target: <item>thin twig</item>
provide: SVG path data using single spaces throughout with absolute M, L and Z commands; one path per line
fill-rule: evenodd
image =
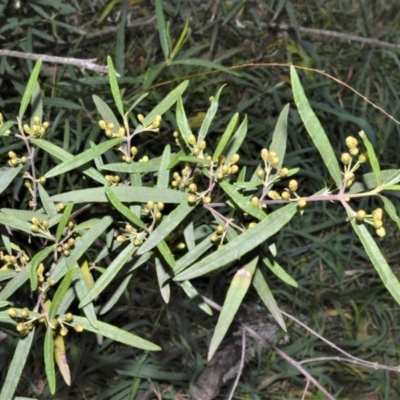
M 106 66 L 96 64 L 96 59 L 80 59 L 65 57 L 61 57 L 42 54 L 25 53 L 23 52 L 15 51 L 4 49 L 0 49 L 0 56 L 6 56 L 19 58 L 31 60 L 37 60 L 41 58 L 44 62 L 56 64 L 71 65 L 101 73 L 106 74 L 108 73 L 108 67 Z

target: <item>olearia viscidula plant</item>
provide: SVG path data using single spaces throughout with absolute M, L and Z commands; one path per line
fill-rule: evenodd
M 391 218 L 400 228 L 400 221 L 393 204 L 382 192 L 400 191 L 400 170 L 381 170 L 372 145 L 363 131 L 358 137 L 348 136 L 344 144 L 346 151 L 337 157 L 320 123 L 310 106 L 294 66 L 290 69 L 294 103 L 307 131 L 326 166 L 333 181 L 316 193 L 309 195 L 296 178 L 299 169 L 285 166 L 289 104 L 282 108 L 273 135 L 267 135 L 264 146 L 255 157 L 260 161 L 254 172 L 241 165 L 240 150 L 247 133 L 247 116 L 240 121 L 237 112 L 232 116 L 214 149 L 206 140 L 217 112 L 222 86 L 210 100 L 210 106 L 198 131 L 193 132 L 185 112 L 182 96 L 189 83 L 183 81 L 146 115 L 134 115 L 135 108 L 146 95 L 140 96 L 127 110 L 123 103 L 113 62 L 108 58 L 109 81 L 118 115 L 98 96 L 92 96 L 100 116 L 97 128 L 99 139 L 79 154 L 73 154 L 46 138 L 52 122 L 44 120 L 38 80 L 41 61 L 36 64 L 27 85 L 16 121 L 1 121 L 0 134 L 22 145 L 9 151 L 0 182 L 1 193 L 20 176 L 24 181 L 29 210 L 0 209 L 1 240 L 0 271 L 1 286 L 0 297 L 0 323 L 13 325 L 20 338 L 0 395 L 1 400 L 12 399 L 36 333 L 44 330 L 44 366 L 50 391 L 56 393 L 56 364 L 66 384 L 72 384 L 66 353 L 66 342 L 70 336 L 87 331 L 148 351 L 160 350 L 159 346 L 117 326 L 101 321 L 100 317 L 112 310 L 125 290 L 135 269 L 153 263 L 161 297 L 169 303 L 173 281 L 180 281 L 180 286 L 190 299 L 201 298 L 191 280 L 230 266 L 235 272 L 210 344 L 208 359 L 212 357 L 225 335 L 243 299 L 251 284 L 281 327 L 286 330 L 285 323 L 263 272 L 266 266 L 286 284 L 297 287 L 297 283 L 276 260 L 279 249 L 273 237 L 297 215 L 301 215 L 311 202 L 335 202 L 343 207 L 346 221 L 350 223 L 387 289 L 400 305 L 399 283 L 376 242 L 385 235 L 384 218 Z M 171 141 L 158 157 L 150 158 L 136 142 L 137 135 L 163 130 L 163 115 L 175 105 L 175 125 Z M 45 190 L 48 183 L 77 169 L 87 183 L 84 188 L 61 192 Z M 355 199 L 376 196 L 383 206 L 368 210 L 357 209 Z M 39 177 L 37 163 L 41 152 L 51 158 L 53 166 Z M 14 296 L 28 281 L 33 295 L 23 300 Z M 107 299 L 102 294 L 109 285 L 119 280 L 118 289 Z M 33 107 L 30 122 L 23 123 L 30 101 Z M 198 306 L 209 315 L 213 312 L 207 303 L 199 301 Z M 365 164 L 371 165 L 372 172 L 358 174 Z M 14 232 L 26 238 L 21 242 Z M 92 214 L 91 209 L 102 210 Z M 124 268 L 123 279 L 119 273 Z

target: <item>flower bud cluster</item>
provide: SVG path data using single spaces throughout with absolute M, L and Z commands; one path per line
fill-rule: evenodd
M 228 163 L 226 163 L 226 158 L 224 155 L 220 155 L 218 159 L 218 162 L 219 166 L 215 174 L 215 178 L 218 180 L 221 180 L 230 175 L 235 174 L 238 172 L 239 168 L 237 164 L 240 160 L 240 156 L 239 155 L 235 153 L 230 158 Z
M 103 120 L 99 120 L 98 124 L 100 128 L 104 131 L 106 136 L 110 138 L 124 137 L 125 133 L 125 128 L 121 127 L 117 128 L 119 129 L 117 130 L 113 122 L 107 122 Z
M 146 233 L 144 232 L 138 232 L 133 226 L 128 223 L 125 226 L 122 233 L 117 236 L 116 239 L 119 242 L 124 242 L 128 240 L 132 242 L 133 245 L 137 247 L 141 245 L 144 239 Z M 161 209 L 163 208 L 163 203 L 156 203 L 159 204 L 157 205 L 162 204 Z
M 1 250 L 0 253 L 0 260 L 3 264 L 0 268 L 0 270 L 14 269 L 16 273 L 17 272 L 20 272 L 26 265 L 29 261 L 30 259 L 28 255 L 26 255 L 24 251 L 19 251 L 17 255 L 16 256 L 11 254 L 4 254 Z
M 226 225 L 224 228 L 222 225 L 218 225 L 214 232 L 214 233 L 211 234 L 210 238 L 211 242 L 217 244 L 218 242 L 218 248 L 221 248 L 223 245 L 227 229 Z
M 137 117 L 138 121 L 142 124 L 144 128 L 142 131 L 149 131 L 158 132 L 162 119 L 161 115 L 156 115 L 153 120 L 149 125 L 144 125 L 145 118 L 142 114 L 138 114 Z
M 49 221 L 47 220 L 39 220 L 39 218 L 35 217 L 34 216 L 31 220 L 32 225 L 31 226 L 31 231 L 35 233 L 44 233 L 50 235 L 49 226 Z
M 70 251 L 74 248 L 75 240 L 74 238 L 70 237 L 68 240 L 61 244 L 57 246 L 57 252 L 62 253 L 63 253 L 63 255 L 67 257 L 70 255 Z
M 120 177 L 117 175 L 105 175 L 105 178 L 108 183 L 112 186 L 119 186 L 121 185 L 120 181 Z
M 18 310 L 14 308 L 10 308 L 9 310 L 8 308 L 8 313 L 11 318 L 16 319 L 19 321 L 16 326 L 16 330 L 23 336 L 26 336 L 33 328 L 35 319 L 30 318 L 30 310 L 27 308 L 22 308 L 19 312 Z
M 341 161 L 345 167 L 345 182 L 346 182 L 345 186 L 346 188 L 350 187 L 353 183 L 355 179 L 354 172 L 358 169 L 360 165 L 368 160 L 368 153 L 360 153 L 358 146 L 358 140 L 352 136 L 348 136 L 345 140 L 346 145 L 349 151 L 342 153 L 341 157 Z M 351 167 L 353 160 L 358 155 L 358 159 L 356 163 L 353 167 Z
M 364 221 L 373 226 L 375 230 L 377 235 L 380 237 L 384 237 L 386 234 L 385 228 L 383 226 L 383 212 L 382 208 L 377 208 L 373 210 L 371 214 L 367 214 L 364 210 L 358 210 L 355 215 L 356 218 L 360 221 Z
M 20 164 L 24 164 L 26 163 L 28 159 L 26 156 L 18 157 L 16 153 L 12 151 L 9 151 L 8 153 L 9 159 L 8 164 L 12 167 L 16 167 Z
M 49 126 L 49 122 L 46 121 L 42 123 L 40 117 L 38 116 L 34 116 L 31 121 L 31 125 L 25 124 L 23 125 L 23 129 L 26 134 L 30 136 L 35 138 L 39 138 L 43 137 L 45 133 Z

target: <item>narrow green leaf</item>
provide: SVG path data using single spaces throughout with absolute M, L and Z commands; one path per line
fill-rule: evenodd
M 88 293 L 84 296 L 79 305 L 80 309 L 81 308 L 93 301 L 111 282 L 122 268 L 131 258 L 133 254 L 137 249 L 133 244 L 129 243 L 124 250 L 120 251 L 118 255 L 111 263 L 107 268 L 103 274 L 97 280 L 94 285 Z
M 53 217 L 57 215 L 57 212 L 55 206 L 53 202 L 49 200 L 49 195 L 43 186 L 39 182 L 37 185 L 39 198 L 42 205 L 45 211 L 48 216 Z
M 165 216 L 160 224 L 149 237 L 143 245 L 139 248 L 138 255 L 144 254 L 144 253 L 149 251 L 159 244 L 163 240 L 175 229 L 194 208 L 194 206 L 189 204 L 187 200 L 183 202 L 177 207 L 167 216 Z
M 165 303 L 168 304 L 170 299 L 170 285 L 165 283 L 170 277 L 166 270 L 165 270 L 159 257 L 155 257 L 155 262 L 157 278 L 161 295 Z
M 296 288 L 298 288 L 299 287 L 297 282 L 274 260 L 272 263 L 269 259 L 263 257 L 263 261 L 271 271 L 272 272 L 280 279 L 287 284 Z
M 20 106 L 18 115 L 21 121 L 23 117 L 29 104 L 36 85 L 37 84 L 37 80 L 39 75 L 42 63 L 42 59 L 40 57 L 37 61 L 28 81 L 27 85 L 22 98 Z
M 125 291 L 127 287 L 131 281 L 133 274 L 134 273 L 131 273 L 126 276 L 118 286 L 116 290 L 112 293 L 111 297 L 104 303 L 98 315 L 102 315 L 106 313 L 117 303 L 119 299 Z
M 55 372 L 54 351 L 54 346 L 53 329 L 49 326 L 46 331 L 43 350 L 44 350 L 44 360 L 46 376 L 49 387 L 50 392 L 53 396 L 56 390 L 56 376 Z
M 0 225 L 3 225 L 8 226 L 17 230 L 25 232 L 31 235 L 48 239 L 50 239 L 49 237 L 39 233 L 35 234 L 33 234 L 31 228 L 31 224 L 16 217 L 17 216 L 5 214 L 4 212 L 0 212 Z
M 264 303 L 267 308 L 271 313 L 276 321 L 282 329 L 286 332 L 287 330 L 285 322 L 281 313 L 274 297 L 271 291 L 260 270 L 258 268 L 254 275 L 253 281 L 252 283 L 261 299 Z
M 16 167 L 5 168 L 5 167 L 0 168 L 0 194 L 13 182 L 16 177 L 20 172 L 23 166 L 21 164 Z
M 117 196 L 111 188 L 112 187 L 106 187 L 105 189 L 107 197 L 111 203 L 115 208 L 118 211 L 123 215 L 131 222 L 136 226 L 143 229 L 146 229 L 146 225 L 136 214 L 131 211 L 128 207 L 124 206 Z
M 16 123 L 13 121 L 5 121 L 0 127 L 0 137 L 4 135 L 4 136 L 8 136 L 9 132 L 9 131 Z
M 177 101 L 176 112 L 176 121 L 178 126 L 179 132 L 181 136 L 185 142 L 187 146 L 189 146 L 188 139 L 191 135 L 193 135 L 184 109 L 182 97 L 180 96 L 179 96 Z
M 113 172 L 136 173 L 146 173 L 159 171 L 161 160 L 162 159 L 158 158 L 156 159 L 151 159 L 145 162 L 133 162 L 129 164 L 125 163 L 116 163 L 104 164 L 101 168 L 101 170 L 113 171 Z
M 99 334 L 121 343 L 144 350 L 151 351 L 159 351 L 162 349 L 160 347 L 127 331 L 106 323 L 99 321 L 99 325 L 98 329 L 95 329 L 86 318 L 78 316 L 74 316 L 74 322 L 82 325 L 85 330 Z
M 291 203 L 271 213 L 254 227 L 241 234 L 218 250 L 196 263 L 176 276 L 174 279 L 179 281 L 183 280 L 192 279 L 201 276 L 221 267 L 239 258 L 262 243 L 267 239 L 279 231 L 283 226 L 289 222 L 296 212 L 297 206 L 295 203 Z
M 157 246 L 157 248 L 159 252 L 168 265 L 173 269 L 176 265 L 176 261 L 175 260 L 174 255 L 168 245 L 165 241 L 161 241 Z
M 110 87 L 116 106 L 122 118 L 124 118 L 124 110 L 119 87 L 116 73 L 112 60 L 110 56 L 108 56 L 107 59 L 108 70 Z
M 255 256 L 249 263 L 239 269 L 234 276 L 226 296 L 213 336 L 210 343 L 208 354 L 208 362 L 212 358 L 227 332 L 236 314 L 251 283 L 252 279 L 259 257 Z
M 353 218 L 351 221 L 352 226 L 359 238 L 366 252 L 379 275 L 383 283 L 396 301 L 400 305 L 400 283 L 390 267 L 378 246 L 374 239 L 372 237 L 367 228 L 364 224 L 360 224 Z
M 189 298 L 195 301 L 200 309 L 201 309 L 207 314 L 211 316 L 213 315 L 212 309 L 210 307 L 203 299 L 200 294 L 194 287 L 191 283 L 190 281 L 184 281 L 180 283 L 182 288 L 183 289 Z
M 235 133 L 229 142 L 226 148 L 226 152 L 225 156 L 228 161 L 232 155 L 236 153 L 240 148 L 247 134 L 247 130 L 248 122 L 247 117 L 246 115 L 244 119 L 242 122 L 235 132 Z
M 235 113 L 232 117 L 221 138 L 215 150 L 212 158 L 213 162 L 217 162 L 220 155 L 222 154 L 226 147 L 236 126 L 239 117 L 239 113 Z
M 320 122 L 311 107 L 306 96 L 295 68 L 292 64 L 290 68 L 290 72 L 294 99 L 300 116 L 308 133 L 313 141 L 314 144 L 317 148 L 330 174 L 334 180 L 338 188 L 340 188 L 342 183 L 342 177 L 340 168 L 337 159 L 327 136 Z
M 106 141 L 92 148 L 88 149 L 76 156 L 69 160 L 65 161 L 53 168 L 45 174 L 45 177 L 48 178 L 56 176 L 64 173 L 79 167 L 99 156 L 111 148 L 115 146 L 121 142 L 122 138 L 115 138 Z
M 31 349 L 35 333 L 35 328 L 33 328 L 28 334 L 25 338 L 19 339 L 11 362 L 7 370 L 7 374 L 0 393 L 0 400 L 13 400 L 15 391 L 20 380 L 22 373 L 24 367 Z
M 183 93 L 186 89 L 190 81 L 186 80 L 174 89 L 145 117 L 145 119 L 142 123 L 146 126 L 152 123 L 157 115 L 162 115 L 173 106 L 178 99 Z
M 110 188 L 112 190 L 121 202 L 136 203 L 145 203 L 149 201 L 162 202 L 169 204 L 187 202 L 187 193 L 172 189 L 163 189 L 148 187 L 119 186 Z M 66 203 L 73 200 L 76 204 L 84 202 L 108 202 L 104 187 L 100 188 L 86 189 L 68 192 L 53 196 L 50 199 L 55 202 L 62 202 Z
M 366 135 L 364 131 L 360 131 L 359 134 L 367 150 L 369 162 L 370 162 L 371 166 L 377 182 L 378 186 L 382 185 L 382 180 L 379 163 L 374 149 L 371 143 Z
M 260 220 L 264 219 L 267 215 L 258 207 L 253 205 L 250 200 L 241 195 L 234 186 L 225 181 L 220 181 L 219 184 L 224 191 L 233 201 L 241 210 L 256 218 Z
M 169 33 L 166 27 L 166 25 L 164 13 L 161 0 L 155 0 L 156 15 L 157 21 L 157 28 L 158 28 L 161 47 L 163 51 L 165 62 L 169 59 L 171 48 L 170 49 L 170 44 Z
M 69 202 L 66 207 L 58 224 L 56 234 L 56 241 L 58 242 L 61 237 L 68 222 L 73 208 L 74 203 L 73 202 Z
M 4 286 L 0 292 L 0 300 L 6 300 L 25 283 L 29 278 L 28 269 L 24 267 L 17 275 L 13 277 L 11 281 L 8 282 L 5 287 Z
M 397 213 L 395 205 L 387 198 L 385 196 L 379 195 L 379 198 L 383 201 L 385 210 L 393 221 L 397 224 L 397 225 L 400 230 L 400 219 Z
M 157 181 L 157 185 L 156 187 L 161 189 L 165 189 L 168 187 L 169 183 L 170 172 L 168 168 L 168 166 L 170 159 L 171 153 L 171 149 L 170 145 L 166 145 L 164 149 L 159 168 L 158 173 Z
M 38 280 L 37 269 L 40 263 L 48 257 L 54 250 L 54 246 L 48 246 L 36 253 L 32 259 L 27 266 L 26 269 L 28 269 L 30 278 L 31 286 L 31 290 L 33 291 L 37 289 L 38 285 Z
M 279 117 L 274 130 L 271 143 L 269 147 L 269 151 L 275 151 L 279 160 L 279 162 L 275 169 L 278 171 L 281 169 L 286 152 L 287 140 L 287 120 L 290 107 L 290 104 L 286 104 L 280 113 Z
M 213 244 L 208 236 L 194 248 L 191 249 L 183 256 L 177 261 L 174 270 L 175 275 L 177 275 L 200 257 L 213 246 Z
M 58 309 L 62 302 L 72 282 L 74 275 L 76 267 L 75 265 L 74 267 L 70 268 L 59 285 L 52 299 L 51 305 L 49 311 L 49 319 L 52 320 L 56 316 Z
M 213 97 L 211 97 L 211 104 L 203 121 L 199 131 L 198 136 L 197 143 L 205 139 L 212 122 L 215 115 L 218 109 L 218 103 L 220 95 L 223 89 L 226 85 L 222 85 L 220 89 L 218 90 L 216 95 Z
M 117 134 L 120 127 L 120 126 L 119 122 L 115 115 L 109 106 L 99 97 L 93 94 L 92 98 L 99 113 L 102 119 L 107 123 L 112 123 L 113 127 L 112 132 Z

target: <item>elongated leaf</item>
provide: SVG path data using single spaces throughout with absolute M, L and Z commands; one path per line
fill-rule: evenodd
M 57 335 L 54 340 L 54 357 L 59 369 L 62 376 L 66 384 L 69 386 L 71 385 L 71 377 L 70 370 L 68 365 L 65 347 L 64 339 L 61 335 Z
M 211 98 L 211 104 L 208 110 L 204 120 L 200 128 L 197 141 L 198 143 L 206 138 L 209 128 L 218 109 L 218 103 L 221 92 L 226 85 L 222 85 L 222 87 L 218 90 L 216 96 Z
M 26 363 L 33 341 L 35 332 L 35 327 L 28 333 L 27 337 L 20 339 L 15 350 L 14 355 L 10 364 L 8 367 L 7 374 L 0 393 L 0 400 L 12 400 L 17 386 L 21 377 L 23 369 Z
M 212 158 L 213 162 L 217 162 L 220 155 L 222 154 L 226 147 L 230 139 L 236 125 L 239 117 L 239 113 L 235 113 L 232 117 L 221 138 L 215 150 Z
M 88 293 L 84 296 L 79 305 L 80 308 L 88 304 L 96 298 L 110 283 L 115 277 L 122 268 L 131 258 L 133 254 L 137 249 L 133 244 L 129 243 L 118 255 L 107 268 L 103 274 L 97 280 L 94 285 Z
M 74 316 L 73 322 L 82 325 L 85 330 L 99 334 L 114 340 L 121 343 L 144 350 L 153 351 L 159 351 L 162 349 L 160 347 L 127 331 L 106 323 L 99 321 L 99 326 L 96 330 L 85 317 Z
M 184 80 L 179 86 L 174 89 L 145 117 L 145 119 L 143 122 L 144 125 L 147 126 L 152 123 L 157 115 L 162 115 L 173 106 L 178 99 L 183 93 L 186 89 L 190 81 Z
M 117 133 L 120 127 L 119 121 L 118 120 L 113 112 L 109 106 L 99 97 L 93 94 L 92 98 L 99 113 L 102 119 L 107 123 L 112 123 L 113 127 L 112 131 L 113 133 Z
M 108 56 L 107 59 L 108 70 L 110 87 L 115 103 L 120 114 L 123 119 L 124 116 L 124 110 L 119 87 L 115 69 L 112 60 L 110 56 Z
M 374 149 L 371 143 L 366 135 L 364 131 L 360 131 L 359 134 L 367 150 L 369 162 L 370 162 L 376 180 L 379 187 L 382 183 L 382 180 L 379 163 Z
M 311 107 L 302 86 L 296 70 L 294 66 L 290 66 L 290 73 L 294 99 L 300 116 L 308 133 L 313 141 L 314 144 L 318 150 L 329 172 L 336 184 L 339 189 L 342 183 L 342 177 L 340 168 L 337 159 L 327 136 L 320 122 Z
M 298 283 L 280 266 L 275 260 L 272 262 L 266 258 L 263 258 L 263 261 L 271 271 L 272 272 L 279 278 L 284 282 L 291 286 L 298 288 Z
M 83 152 L 69 160 L 65 161 L 53 168 L 45 174 L 45 177 L 48 178 L 56 176 L 74 169 L 79 167 L 99 156 L 111 148 L 115 146 L 121 142 L 122 138 L 114 138 L 100 144 Z
M 161 295 L 165 303 L 168 304 L 170 299 L 170 285 L 165 283 L 170 277 L 167 272 L 164 268 L 161 261 L 159 257 L 155 257 L 155 261 L 157 278 Z
M 49 326 L 46 331 L 44 342 L 44 360 L 46 376 L 49 387 L 50 393 L 54 394 L 56 390 L 56 376 L 55 372 L 54 353 L 54 348 L 53 329 Z
M 163 189 L 167 188 L 169 183 L 170 171 L 168 170 L 168 166 L 170 159 L 171 153 L 171 149 L 170 145 L 167 145 L 164 149 L 159 168 L 158 172 L 157 183 L 157 188 Z
M 58 309 L 62 302 L 72 282 L 76 267 L 73 267 L 68 270 L 62 281 L 58 287 L 52 299 L 51 305 L 49 311 L 49 318 L 50 320 L 54 318 L 56 316 Z
M 119 285 L 118 287 L 112 294 L 108 301 L 104 303 L 98 315 L 102 315 L 106 313 L 117 303 L 119 299 L 122 295 L 131 281 L 133 274 L 133 273 L 127 275 Z
M 23 117 L 30 102 L 31 98 L 36 86 L 42 63 L 42 59 L 40 57 L 37 61 L 28 81 L 27 85 L 22 98 L 20 106 L 18 115 L 21 121 Z
M 236 153 L 240 148 L 247 134 L 247 130 L 248 122 L 247 117 L 246 115 L 244 119 L 242 122 L 235 132 L 235 133 L 229 142 L 226 148 L 227 152 L 227 154 L 225 154 L 227 160 L 229 160 L 232 155 Z
M 287 331 L 286 325 L 275 299 L 271 291 L 260 270 L 257 269 L 254 275 L 253 281 L 252 283 L 261 299 L 264 303 L 267 308 L 271 313 L 276 321 L 285 332 Z
M 191 283 L 190 281 L 184 281 L 180 283 L 183 290 L 184 290 L 188 297 L 196 302 L 199 308 L 203 310 L 205 313 L 211 316 L 213 313 L 211 308 L 203 299 L 200 294 Z
M 365 250 L 385 286 L 392 295 L 399 305 L 400 303 L 400 283 L 390 267 L 378 246 L 364 224 L 358 224 L 356 220 L 352 218 L 351 223 Z
M 287 119 L 289 111 L 290 105 L 291 104 L 287 104 L 281 111 L 272 136 L 272 141 L 269 147 L 270 151 L 275 151 L 279 160 L 279 162 L 275 169 L 278 171 L 281 169 L 286 152 L 287 140 Z
M 35 233 L 37 234 L 32 233 L 31 226 L 31 224 L 23 220 L 18 218 L 14 215 L 9 215 L 2 212 L 0 212 L 0 225 L 3 225 L 8 226 L 17 230 L 25 232 L 31 235 L 48 239 L 52 239 L 52 238 L 40 233 Z
M 212 358 L 227 332 L 236 314 L 251 283 L 252 279 L 258 260 L 258 256 L 256 256 L 248 263 L 237 271 L 232 281 L 227 293 L 214 333 L 210 343 L 208 354 L 208 362 Z
M 123 205 L 117 196 L 114 192 L 110 187 L 106 187 L 105 190 L 106 190 L 106 194 L 112 205 L 123 215 L 131 222 L 136 226 L 143 229 L 146 229 L 146 224 L 134 213 L 127 207 Z
M 170 42 L 169 33 L 166 27 L 165 17 L 164 14 L 161 0 L 155 0 L 155 4 L 157 21 L 157 26 L 158 28 L 161 47 L 163 51 L 165 62 L 169 59 L 171 49 L 170 46 Z
M 69 220 L 69 218 L 73 208 L 73 202 L 69 202 L 66 207 L 61 218 L 57 227 L 56 236 L 56 238 L 57 242 L 58 242 L 62 235 L 67 224 Z
M 29 272 L 30 279 L 31 283 L 31 290 L 33 291 L 37 289 L 38 284 L 38 280 L 37 269 L 40 263 L 50 254 L 55 250 L 54 246 L 49 246 L 45 248 L 36 253 L 32 259 L 29 263 L 26 268 Z
M 378 197 L 383 201 L 385 210 L 393 221 L 397 224 L 397 225 L 400 230 L 400 219 L 397 213 L 395 205 L 387 198 L 381 195 Z
M 176 112 L 176 121 L 178 126 L 179 132 L 181 136 L 185 142 L 187 146 L 189 146 L 188 139 L 193 133 L 192 133 L 186 114 L 184 109 L 182 97 L 180 96 L 179 96 L 177 101 Z
M 174 209 L 168 216 L 164 217 L 161 223 L 149 237 L 143 245 L 139 248 L 138 255 L 144 254 L 144 253 L 149 251 L 159 244 L 163 240 L 175 229 L 194 208 L 194 206 L 189 204 L 186 200 Z
M 264 219 L 267 215 L 259 208 L 251 203 L 249 199 L 247 199 L 239 193 L 237 192 L 236 188 L 225 181 L 220 181 L 220 186 L 224 191 L 234 202 L 241 210 L 256 218 L 260 220 Z
M 29 279 L 28 268 L 24 268 L 5 285 L 0 292 L 0 301 L 2 300 L 6 300 L 17 290 Z
M 155 172 L 159 170 L 161 159 L 159 158 L 155 159 L 152 159 L 148 161 L 144 162 L 133 162 L 129 164 L 125 163 L 114 163 L 106 164 L 101 167 L 101 170 L 113 171 L 114 172 L 137 173 L 142 173 Z
M 254 227 L 239 235 L 228 243 L 221 249 L 216 251 L 177 275 L 174 279 L 179 281 L 183 280 L 192 279 L 196 277 L 201 276 L 221 267 L 239 258 L 253 249 L 280 230 L 283 226 L 289 222 L 296 212 L 296 204 L 291 203 L 270 214 Z
M 0 168 L 0 194 L 9 186 L 20 172 L 23 166 L 21 164 L 16 167 L 4 168 Z

